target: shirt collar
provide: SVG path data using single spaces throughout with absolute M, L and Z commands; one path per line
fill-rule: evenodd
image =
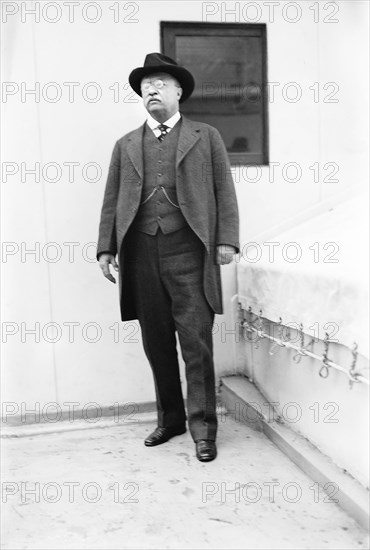
M 179 111 L 177 111 L 174 115 L 167 120 L 162 123 L 165 124 L 165 125 L 172 129 L 181 117 L 181 115 Z M 147 123 L 149 127 L 153 130 L 158 127 L 160 123 L 156 120 L 149 114 L 148 113 Z

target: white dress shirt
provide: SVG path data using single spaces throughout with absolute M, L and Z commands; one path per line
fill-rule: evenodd
M 167 125 L 168 127 L 167 132 L 168 134 L 171 130 L 179 120 L 181 118 L 181 114 L 178 110 L 174 115 L 167 120 L 162 123 L 160 123 L 156 120 L 149 114 L 148 115 L 147 123 L 149 127 L 150 127 L 157 138 L 161 135 L 161 131 L 158 129 L 158 125 L 163 124 Z

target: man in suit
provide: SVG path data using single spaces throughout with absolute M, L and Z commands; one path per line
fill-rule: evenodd
M 118 140 L 113 151 L 102 208 L 97 255 L 104 277 L 115 283 L 110 267 L 119 272 L 121 320 L 139 319 L 144 349 L 153 372 L 158 412 L 158 427 L 145 440 L 145 446 L 159 445 L 186 431 L 186 418 L 196 447 L 196 456 L 201 461 L 213 460 L 217 453 L 215 440 L 217 429 L 215 383 L 212 342 L 212 328 L 215 313 L 222 313 L 220 265 L 230 263 L 238 249 L 238 208 L 226 150 L 219 132 L 208 124 L 193 122 L 180 114 L 178 105 L 190 96 L 194 88 L 194 79 L 190 72 L 170 58 L 157 52 L 146 55 L 144 66 L 133 70 L 129 77 L 130 86 L 142 99 L 149 116 L 143 125 Z M 186 416 L 181 387 L 176 346 L 176 330 L 178 335 L 185 366 L 188 392 Z

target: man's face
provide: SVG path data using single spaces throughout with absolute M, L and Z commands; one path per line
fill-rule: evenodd
M 141 82 L 141 89 L 144 105 L 146 109 L 154 118 L 160 122 L 163 122 L 169 118 L 178 111 L 179 105 L 179 100 L 182 94 L 182 90 L 177 80 L 167 73 L 153 73 L 143 78 Z

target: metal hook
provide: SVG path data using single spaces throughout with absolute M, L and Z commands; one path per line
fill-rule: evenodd
M 243 318 L 243 319 L 240 323 L 241 328 L 243 332 L 243 338 L 248 340 L 250 338 L 245 338 L 245 333 L 247 333 L 249 334 L 253 332 L 253 330 L 250 324 L 247 320 L 248 319 Z
M 282 336 L 283 329 L 282 324 L 282 319 L 283 318 L 279 317 L 278 330 L 277 340 L 281 340 L 279 341 L 274 342 L 270 347 L 269 354 L 272 356 L 276 354 L 278 350 L 279 347 L 285 347 L 285 344 L 283 343 Z M 274 350 L 276 349 L 277 351 Z
M 243 307 L 241 302 L 238 302 L 239 313 L 241 314 L 241 319 L 239 324 L 240 326 L 243 338 L 244 338 L 245 332 L 246 331 L 250 330 L 248 321 L 247 321 L 245 313 L 245 309 Z
M 349 377 L 349 385 L 351 390 L 353 387 L 354 382 L 358 382 L 358 373 L 355 371 L 358 353 L 357 348 L 358 350 L 358 344 L 354 341 L 352 352 L 352 363 L 348 373 Z
M 303 325 L 301 322 L 299 332 L 300 330 L 300 349 L 296 351 L 298 352 L 293 356 L 293 361 L 297 363 L 297 364 L 300 363 L 302 356 L 305 356 L 306 354 L 304 344 L 304 340 Z
M 305 347 L 304 343 L 304 339 L 303 326 L 304 325 L 300 324 L 300 348 L 294 356 L 293 359 L 298 364 L 301 360 L 302 356 L 307 356 L 307 351 L 309 351 L 313 354 L 313 346 L 315 342 L 315 338 L 313 336 L 307 345 Z
M 322 365 L 319 372 L 319 376 L 323 378 L 327 378 L 329 376 L 329 372 L 330 366 L 328 362 L 328 357 L 329 341 L 329 337 L 328 333 L 325 333 L 324 346 L 324 352 L 322 356 Z
M 286 334 L 285 338 L 283 335 L 282 341 L 288 341 L 288 343 L 291 339 L 291 327 L 287 326 L 285 328 L 286 330 Z
M 258 338 L 255 345 L 255 349 L 259 349 L 259 341 L 265 337 L 263 333 L 263 329 L 264 327 L 262 319 L 262 310 L 261 308 L 259 314 L 257 318 L 257 323 L 256 328 L 255 326 L 257 332 Z
M 251 306 L 249 306 L 247 311 L 243 308 L 241 303 L 239 303 L 240 309 L 242 310 L 243 314 L 243 318 L 240 323 L 243 333 L 243 337 L 250 342 L 254 341 L 250 338 L 250 335 L 256 331 L 255 326 L 254 328 L 254 323 L 252 320 L 253 314 Z M 247 313 L 248 314 L 250 318 L 249 322 L 246 317 Z M 247 335 L 249 336 L 245 337 L 245 333 L 249 334 Z

